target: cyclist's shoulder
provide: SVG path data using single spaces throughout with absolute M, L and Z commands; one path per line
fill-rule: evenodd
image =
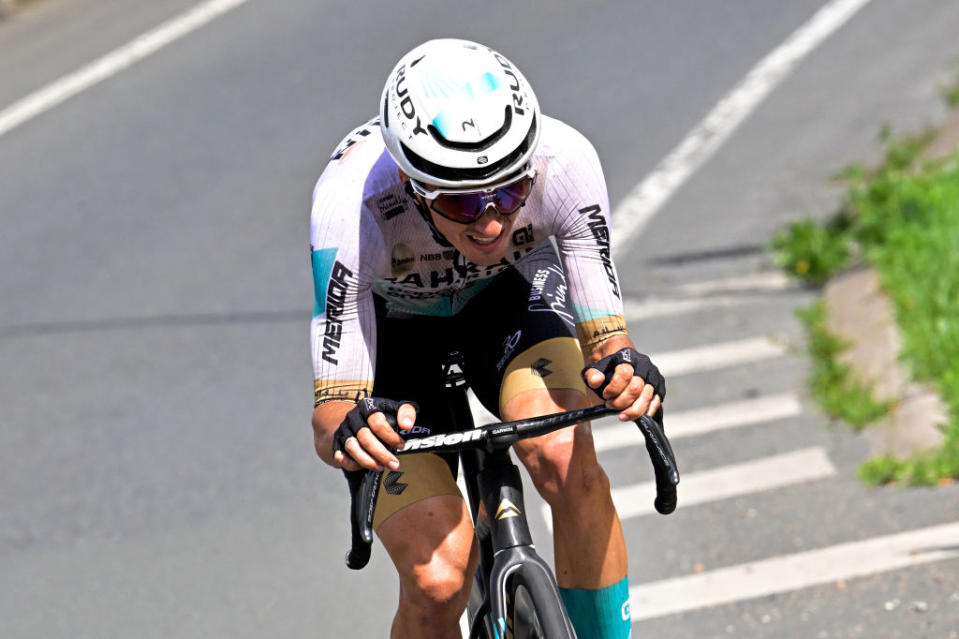
M 388 153 L 379 130 L 378 120 L 374 119 L 354 129 L 337 146 L 314 187 L 312 195 L 312 215 L 314 227 L 342 226 L 344 231 L 371 232 L 380 225 L 381 218 L 389 220 L 389 215 L 378 215 L 383 208 L 388 214 L 401 203 L 402 184 L 395 163 Z
M 541 161 L 550 164 L 558 164 L 568 168 L 583 165 L 591 165 L 599 162 L 597 153 L 592 143 L 582 132 L 570 125 L 556 118 L 542 115 L 542 132 L 539 147 L 536 154 Z
M 595 153 L 593 145 L 585 135 L 573 126 L 559 119 L 542 114 L 542 131 L 538 153 L 542 153 L 548 157 L 564 157 L 575 158 L 575 154 L 584 150 Z
M 366 123 L 355 128 L 336 146 L 314 188 L 313 195 L 314 204 L 319 198 L 333 198 L 356 202 L 360 202 L 377 192 L 393 188 L 400 182 L 396 165 L 386 149 L 380 130 L 378 119 L 374 118 Z

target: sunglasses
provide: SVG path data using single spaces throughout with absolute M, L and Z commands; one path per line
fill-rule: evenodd
M 521 208 L 531 193 L 535 180 L 535 170 L 530 166 L 520 177 L 505 185 L 492 186 L 479 191 L 446 190 L 442 189 L 428 190 L 414 180 L 410 180 L 411 189 L 426 201 L 430 209 L 447 219 L 460 224 L 469 224 L 478 220 L 491 205 L 502 215 L 511 215 Z

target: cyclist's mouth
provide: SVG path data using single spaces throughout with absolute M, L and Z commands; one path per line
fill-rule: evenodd
M 500 233 L 496 236 L 491 237 L 471 234 L 466 234 L 466 237 L 474 247 L 484 252 L 488 252 L 499 247 L 503 239 L 507 237 L 507 225 L 504 225 Z

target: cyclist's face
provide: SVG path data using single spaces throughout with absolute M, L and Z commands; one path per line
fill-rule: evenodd
M 442 235 L 447 238 L 464 257 L 473 263 L 482 266 L 488 266 L 498 263 L 506 253 L 510 245 L 510 233 L 517 215 L 503 216 L 492 206 L 488 206 L 481 217 L 471 224 L 461 224 L 447 219 L 431 210 L 433 222 Z

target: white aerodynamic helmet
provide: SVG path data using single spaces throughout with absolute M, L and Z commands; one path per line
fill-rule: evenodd
M 473 188 L 494 184 L 522 169 L 534 152 L 540 135 L 541 121 L 537 100 L 525 78 L 515 66 L 499 53 L 483 45 L 460 39 L 439 39 L 426 42 L 405 55 L 390 74 L 382 95 L 380 115 L 382 134 L 391 156 L 405 173 L 418 182 L 445 188 Z

